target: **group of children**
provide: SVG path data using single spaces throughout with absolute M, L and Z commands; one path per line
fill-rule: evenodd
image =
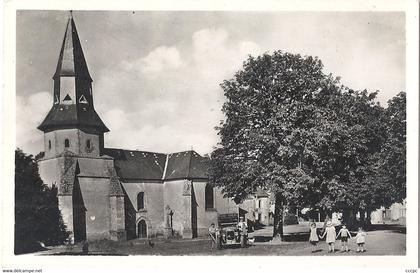
M 344 224 L 337 235 L 336 231 L 331 221 L 328 221 L 325 229 L 322 235 L 319 238 L 318 236 L 316 225 L 315 223 L 311 223 L 311 228 L 309 240 L 312 246 L 312 252 L 316 252 L 316 246 L 320 238 L 323 239 L 326 235 L 326 242 L 328 245 L 329 252 L 335 252 L 334 244 L 339 237 L 341 241 L 341 251 L 344 252 L 344 251 L 349 252 L 348 243 L 348 238 L 352 239 L 352 236 Z M 363 231 L 362 227 L 359 227 L 358 233 L 355 237 L 357 246 L 357 252 L 365 252 L 364 247 L 366 239 L 366 232 Z

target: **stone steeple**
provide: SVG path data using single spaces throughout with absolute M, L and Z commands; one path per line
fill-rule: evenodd
M 100 133 L 109 131 L 96 112 L 94 108 L 94 104 L 92 90 L 92 79 L 89 73 L 88 69 L 74 20 L 70 12 L 70 17 L 68 20 L 64 37 L 59 56 L 56 70 L 53 77 L 54 83 L 54 99 L 53 106 L 42 123 L 38 128 L 45 132 L 60 129 L 76 128 L 87 131 L 92 131 Z

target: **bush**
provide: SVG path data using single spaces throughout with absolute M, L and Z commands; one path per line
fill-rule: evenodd
M 32 156 L 24 154 L 21 150 L 17 149 L 15 153 L 15 254 L 25 253 L 39 250 L 43 248 L 41 242 L 46 245 L 56 245 L 64 243 L 69 234 L 66 230 L 58 205 L 57 193 L 58 189 L 54 186 L 51 188 L 44 184 L 39 175 L 37 163 Z

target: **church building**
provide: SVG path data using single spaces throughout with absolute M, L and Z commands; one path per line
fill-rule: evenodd
M 220 189 L 214 188 L 209 184 L 207 171 L 209 159 L 200 155 L 193 150 L 168 154 L 109 148 L 104 148 L 104 136 L 109 130 L 95 110 L 92 86 L 92 82 L 73 18 L 69 17 L 54 76 L 53 105 L 49 112 L 37 129 L 44 131 L 44 156 L 38 162 L 41 177 L 48 186 L 55 184 L 58 188 L 58 196 L 59 206 L 65 223 L 75 241 L 104 239 L 121 240 L 137 238 L 167 237 L 193 238 L 206 235 L 211 222 L 217 224 L 217 216 L 221 213 L 241 213 L 251 221 L 258 219 L 261 223 L 268 224 L 268 195 L 260 191 L 257 195 L 252 196 L 241 205 L 236 205 L 231 199 L 223 197 Z

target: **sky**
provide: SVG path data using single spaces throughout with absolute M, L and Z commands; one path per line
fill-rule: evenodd
M 105 136 L 105 147 L 168 153 L 193 149 L 202 154 L 210 153 L 219 140 L 215 128 L 224 117 L 221 110 L 224 100 L 223 92 L 219 85 L 224 79 L 231 79 L 248 55 L 256 56 L 263 53 L 278 50 L 305 55 L 317 56 L 323 61 L 325 73 L 341 77 L 342 84 L 357 90 L 379 91 L 378 101 L 385 107 L 388 100 L 405 89 L 405 13 L 377 12 L 269 12 L 201 11 L 197 12 L 167 11 L 74 11 L 73 15 L 91 76 L 93 80 L 93 94 L 96 111 L 110 130 Z M 16 145 L 27 153 L 36 154 L 43 150 L 43 133 L 36 128 L 42 121 L 53 104 L 53 77 L 69 14 L 65 11 L 17 11 L 16 40 Z

